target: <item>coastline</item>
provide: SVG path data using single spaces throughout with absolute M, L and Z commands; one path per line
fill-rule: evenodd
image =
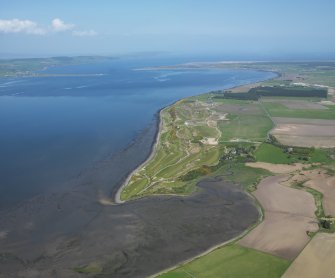
M 133 174 L 142 167 L 148 162 L 150 161 L 155 154 L 156 149 L 160 138 L 163 124 L 163 122 L 161 118 L 161 114 L 163 110 L 169 107 L 175 103 L 174 101 L 174 103 L 159 110 L 156 114 L 158 119 L 157 120 L 157 125 L 158 127 L 156 132 L 154 141 L 151 147 L 151 150 L 149 155 L 144 161 L 128 174 L 125 180 L 117 190 L 113 198 L 114 202 L 117 204 L 121 204 L 126 202 L 127 201 L 121 200 L 121 194 L 124 188 L 125 188 Z
M 252 225 L 247 229 L 238 235 L 233 238 L 213 246 L 199 254 L 195 256 L 185 260 L 177 264 L 165 269 L 158 272 L 147 277 L 150 278 L 154 278 L 171 271 L 175 270 L 175 269 L 193 261 L 206 255 L 216 250 L 232 243 L 236 242 L 244 237 L 250 232 L 258 226 L 264 219 L 264 215 L 263 208 L 260 204 L 257 198 L 251 194 L 245 191 L 244 191 L 254 202 L 257 209 L 259 213 L 259 216 L 257 222 Z
M 155 154 L 156 150 L 161 134 L 163 124 L 161 114 L 164 110 L 172 106 L 179 101 L 185 100 L 191 97 L 198 96 L 196 95 L 190 97 L 182 98 L 164 107 L 157 111 L 157 118 L 158 123 L 157 125 L 157 129 L 154 141 L 151 147 L 150 155 L 140 164 L 133 170 L 128 174 L 127 173 L 125 180 L 121 184 L 113 195 L 111 204 L 123 204 L 129 200 L 121 200 L 121 194 L 123 190 L 127 185 L 133 174 L 141 168 L 151 160 Z M 265 81 L 272 80 L 282 77 L 282 73 L 275 71 L 270 71 L 259 69 L 252 69 L 261 72 L 269 72 L 277 75 L 274 77 L 255 82 L 246 83 L 246 84 L 234 86 L 230 88 L 224 90 L 230 89 L 234 89 L 245 86 L 257 84 Z M 209 94 L 211 92 L 200 93 L 199 95 Z M 249 69 L 244 69 L 247 70 Z

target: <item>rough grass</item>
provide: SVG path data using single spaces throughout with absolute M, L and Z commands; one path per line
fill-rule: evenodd
M 205 256 L 199 258 L 168 273 L 158 276 L 161 278 L 180 278 L 195 277 L 218 278 L 216 277 L 225 278 L 243 278 L 247 277 L 252 278 L 272 278 L 281 277 L 290 264 L 290 262 L 284 259 L 270 255 L 251 249 L 239 246 L 235 244 L 233 245 L 229 245 L 218 249 Z
M 273 145 L 266 143 L 262 143 L 257 149 L 255 153 L 256 160 L 260 162 L 265 162 L 277 164 L 289 164 L 293 162 L 294 161 L 290 158 L 289 158 L 288 154 L 284 153 L 282 149 Z
M 213 176 L 223 174 L 225 181 L 229 181 L 238 184 L 242 186 L 248 191 L 252 191 L 256 189 L 258 183 L 264 178 L 273 174 L 266 170 L 259 168 L 252 168 L 245 165 L 245 163 L 233 163 L 229 164 L 226 164 L 213 174 Z

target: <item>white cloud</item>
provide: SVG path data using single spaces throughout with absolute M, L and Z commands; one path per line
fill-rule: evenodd
M 42 35 L 46 34 L 46 30 L 38 26 L 38 24 L 32 21 L 28 20 L 21 20 L 17 19 L 5 20 L 0 19 L 0 33 L 23 33 L 37 35 Z
M 72 29 L 76 26 L 73 24 L 66 24 L 65 22 L 58 18 L 56 18 L 52 20 L 52 27 L 54 31 L 58 32 L 67 31 Z
M 84 31 L 74 31 L 71 33 L 75 36 L 82 37 L 88 36 L 89 37 L 96 36 L 97 34 L 97 32 L 93 30 L 86 30 Z
M 20 33 L 36 35 L 43 35 L 54 32 L 63 32 L 72 31 L 72 36 L 83 37 L 89 37 L 96 36 L 97 32 L 91 29 L 89 30 L 76 30 L 75 25 L 66 23 L 58 18 L 56 18 L 51 21 L 51 26 L 47 27 L 43 27 L 39 26 L 36 22 L 29 20 L 12 19 L 8 20 L 0 19 L 0 33 L 6 33 L 4 34 L 15 33 Z

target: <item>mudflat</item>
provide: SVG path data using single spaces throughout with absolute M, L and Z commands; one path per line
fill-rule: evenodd
M 259 214 L 253 200 L 237 186 L 217 178 L 204 180 L 198 184 L 198 191 L 189 197 L 165 196 L 148 197 L 116 205 L 103 206 L 97 200 L 98 196 L 90 195 L 80 190 L 47 196 L 42 196 L 6 213 L 5 217 L 1 217 L 0 226 L 2 233 L 0 244 L 1 255 L 0 260 L 1 277 L 81 277 L 77 267 L 94 266 L 87 268 L 99 277 L 145 277 L 190 258 L 213 246 L 235 237 L 257 221 Z

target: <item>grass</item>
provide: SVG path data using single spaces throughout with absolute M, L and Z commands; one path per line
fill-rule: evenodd
M 218 277 L 225 278 L 270 278 L 282 277 L 281 276 L 291 263 L 287 260 L 234 244 L 232 244 L 218 249 L 205 256 L 201 257 L 174 270 L 165 274 L 158 276 L 160 278 L 182 278 L 195 277 L 199 278 L 204 277 L 209 278 L 213 277 L 214 278 Z
M 273 125 L 271 120 L 263 115 L 230 115 L 229 117 L 230 121 L 222 121 L 219 126 L 222 133 L 221 141 L 227 141 L 233 139 L 255 140 L 259 141 L 266 140 L 268 131 L 272 128 Z
M 315 163 L 317 163 L 328 164 L 332 162 L 332 160 L 329 156 L 327 152 L 327 150 L 321 149 L 313 149 L 311 152 L 310 158 L 310 162 Z
M 276 117 L 302 118 L 315 119 L 335 119 L 335 107 L 331 105 L 325 106 L 329 109 L 293 109 L 289 108 L 284 105 L 279 103 L 265 102 L 263 104 L 264 106 L 268 111 L 271 116 Z
M 284 153 L 282 149 L 278 147 L 271 144 L 266 143 L 262 143 L 257 149 L 255 153 L 256 160 L 260 162 L 264 162 L 278 164 L 289 164 L 293 162 L 293 160 L 287 156 L 289 155 L 285 153 Z
M 259 168 L 252 168 L 245 165 L 245 163 L 231 163 L 225 165 L 218 170 L 212 175 L 224 175 L 224 180 L 236 183 L 244 187 L 248 191 L 250 192 L 255 190 L 259 182 L 264 178 L 273 174 L 266 170 Z

